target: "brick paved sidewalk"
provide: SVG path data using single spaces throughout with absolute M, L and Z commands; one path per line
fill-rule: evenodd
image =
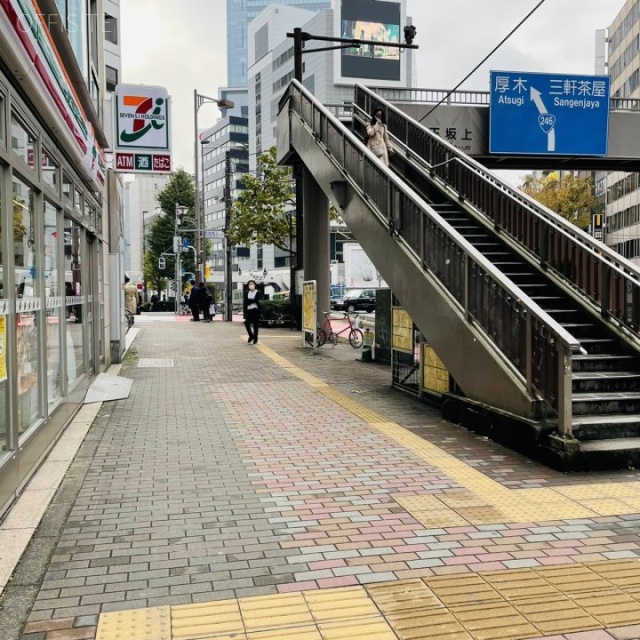
M 263 331 L 259 347 L 247 345 L 238 324 L 145 323 L 121 374 L 135 379 L 131 398 L 104 406 L 5 595 L 3 616 L 32 604 L 22 640 L 93 640 L 100 624 L 99 639 L 130 638 L 156 627 L 156 638 L 475 638 L 567 637 L 575 640 L 640 637 L 640 583 L 640 483 L 636 472 L 567 476 L 547 469 L 442 420 L 433 409 L 390 390 L 387 369 L 354 361 L 358 354 L 346 346 L 324 349 L 318 357 L 301 350 L 299 336 L 287 331 Z

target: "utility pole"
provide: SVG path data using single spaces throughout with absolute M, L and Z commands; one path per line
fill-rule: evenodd
M 194 152 L 195 174 L 194 212 L 196 226 L 195 239 L 195 251 L 196 257 L 195 262 L 196 282 L 199 284 L 203 279 L 203 275 L 200 261 L 202 256 L 201 247 L 201 220 L 200 201 L 198 183 L 198 165 L 199 149 L 198 124 L 198 113 L 200 105 L 198 92 L 194 88 Z
M 231 188 L 232 182 L 232 176 L 231 155 L 229 149 L 225 153 L 225 220 L 224 224 L 225 236 L 225 321 L 232 322 L 232 248 L 228 233 L 230 229 L 232 200 Z

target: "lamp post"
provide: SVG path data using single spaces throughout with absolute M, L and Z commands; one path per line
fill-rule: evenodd
M 201 237 L 202 231 L 202 210 L 199 191 L 197 187 L 198 173 L 198 159 L 199 155 L 198 150 L 199 139 L 198 130 L 198 114 L 199 110 L 204 104 L 211 103 L 216 104 L 222 110 L 234 107 L 234 102 L 227 100 L 220 100 L 199 94 L 197 90 L 194 90 L 194 156 L 196 187 L 194 196 L 194 213 L 196 225 L 195 241 L 196 261 L 196 282 L 203 281 L 202 274 L 202 269 L 204 265 L 203 253 L 202 248 L 204 244 Z
M 143 279 L 143 304 L 146 304 L 147 300 L 147 293 L 146 272 L 145 267 L 146 245 L 146 228 L 145 215 L 149 213 L 147 210 L 142 210 L 142 246 L 141 267 Z
M 188 211 L 188 207 L 182 206 L 176 204 L 175 211 L 174 238 L 175 270 L 175 287 L 176 291 L 175 304 L 175 314 L 178 314 L 179 298 L 181 295 L 182 290 L 181 267 L 181 247 L 177 245 L 175 239 L 178 235 L 179 227 L 179 219 L 183 218 Z

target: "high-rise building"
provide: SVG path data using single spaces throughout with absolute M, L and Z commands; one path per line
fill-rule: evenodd
M 293 41 L 285 35 L 296 26 L 313 35 L 332 37 L 352 37 L 366 40 L 378 38 L 368 36 L 374 25 L 377 30 L 380 24 L 385 24 L 387 39 L 398 42 L 404 37 L 402 27 L 410 21 L 406 14 L 406 0 L 373 1 L 369 0 L 333 0 L 331 7 L 319 12 L 313 12 L 295 7 L 268 6 L 250 25 L 248 42 L 249 64 L 248 94 L 249 116 L 250 170 L 255 171 L 258 156 L 277 143 L 276 131 L 279 101 L 294 76 Z M 413 86 L 413 51 L 391 48 L 378 50 L 371 47 L 306 53 L 303 57 L 303 84 L 322 102 L 339 115 L 347 112 L 352 102 L 356 83 L 400 88 Z M 253 246 L 247 268 L 261 272 L 264 268 L 270 273 L 281 268 L 288 283 L 289 277 L 287 270 L 289 254 L 273 246 Z M 340 262 L 342 258 L 342 242 L 336 235 L 331 244 L 331 259 Z M 308 49 L 318 48 L 327 43 L 309 42 Z
M 596 194 L 603 200 L 606 211 L 606 243 L 627 258 L 640 265 L 640 174 L 617 171 L 599 177 L 596 186 Z M 627 0 L 622 8 L 608 29 L 608 72 L 611 78 L 611 90 L 613 98 L 640 100 L 640 0 Z
M 0 237 L 0 421 L 0 514 L 81 404 L 91 378 L 111 364 L 111 342 L 114 329 L 110 319 L 110 254 L 118 248 L 110 242 L 119 232 L 111 226 L 117 222 L 104 149 L 110 147 L 104 124 L 111 117 L 106 107 L 104 0 L 7 0 L 0 3 Z M 120 283 L 115 283 L 115 293 L 121 292 Z
M 248 60 L 248 24 L 257 17 L 263 9 L 269 5 L 288 5 L 307 9 L 311 11 L 318 11 L 327 8 L 331 5 L 331 0 L 227 0 L 227 87 L 241 88 L 247 86 Z

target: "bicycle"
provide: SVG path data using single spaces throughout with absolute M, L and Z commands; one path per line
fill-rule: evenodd
M 359 313 L 355 312 L 350 313 L 344 312 L 342 317 L 348 321 L 348 326 L 336 332 L 331 323 L 331 312 L 323 312 L 325 320 L 322 326 L 318 328 L 316 334 L 317 346 L 322 346 L 328 341 L 337 346 L 339 336 L 348 332 L 348 340 L 351 346 L 355 349 L 362 347 L 363 343 L 363 334 L 361 330 L 355 327 L 352 322 L 352 318 L 357 317 Z M 307 342 L 312 343 L 313 339 L 313 335 L 308 332 L 306 338 Z
M 127 333 L 132 326 L 133 326 L 135 319 L 133 314 L 127 309 L 125 309 L 125 315 L 126 327 L 126 331 Z

